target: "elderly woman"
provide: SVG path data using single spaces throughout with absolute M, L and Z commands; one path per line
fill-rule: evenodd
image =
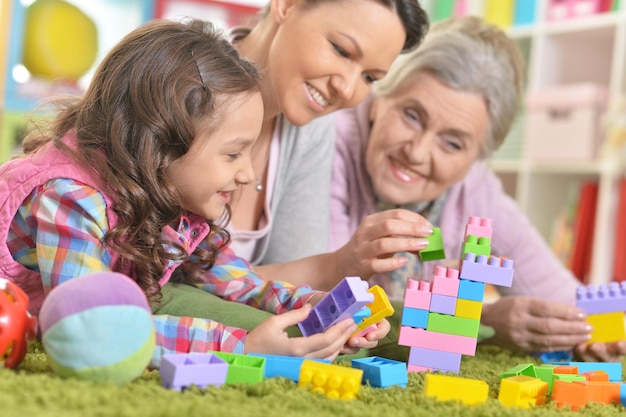
M 407 278 L 415 276 L 432 277 L 432 262 L 422 265 L 415 253 L 426 246 L 425 237 L 432 233 L 433 225 L 441 227 L 447 257 L 460 255 L 465 225 L 471 215 L 493 219 L 492 254 L 515 259 L 515 276 L 512 288 L 498 288 L 503 296 L 496 302 L 484 305 L 482 321 L 497 331 L 491 341 L 506 347 L 528 351 L 574 350 L 578 357 L 585 360 L 620 360 L 626 352 L 626 342 L 586 344 L 591 330 L 582 312 L 575 307 L 576 279 L 552 254 L 550 249 L 513 200 L 505 194 L 497 177 L 482 161 L 502 144 L 515 116 L 522 91 L 523 65 L 521 55 L 515 43 L 500 30 L 474 17 L 449 20 L 433 26 L 419 49 L 396 60 L 387 77 L 379 82 L 372 98 L 359 106 L 339 113 L 333 179 L 330 250 L 337 250 L 334 254 L 341 275 L 375 276 L 372 281 L 381 284 L 392 298 L 401 298 Z M 313 286 L 324 287 L 332 283 L 319 280 Z

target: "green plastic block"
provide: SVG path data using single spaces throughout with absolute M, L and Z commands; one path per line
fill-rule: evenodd
M 525 364 L 520 364 L 500 374 L 499 377 L 501 379 L 514 376 L 527 376 L 537 378 L 535 367 L 536 368 L 534 364 L 530 363 L 523 363 Z
M 251 356 L 226 352 L 211 352 L 229 364 L 225 384 L 248 383 L 254 384 L 262 381 L 264 376 L 266 358 L 258 356 Z
M 551 394 L 554 378 L 554 369 L 559 365 L 546 364 L 542 365 L 535 365 L 535 370 L 537 378 L 548 384 L 548 394 Z
M 431 312 L 430 312 L 428 317 L 427 330 L 440 333 L 477 338 L 481 321 L 462 317 L 457 317 L 449 315 Z
M 483 255 L 489 257 L 491 253 L 490 238 L 486 237 L 478 237 L 474 235 L 468 235 L 466 241 L 462 244 L 461 259 L 464 259 L 466 253 L 472 253 L 478 255 L 476 256 Z
M 433 230 L 433 234 L 425 238 L 428 242 L 428 246 L 420 251 L 418 253 L 422 262 L 436 260 L 445 259 L 445 255 L 442 236 L 440 228 L 436 227 Z

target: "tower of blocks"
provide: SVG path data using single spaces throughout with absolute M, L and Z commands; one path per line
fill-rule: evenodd
M 491 246 L 492 227 L 490 219 L 471 216 L 466 227 L 460 257 L 460 265 L 459 269 L 436 266 L 432 281 L 409 279 L 406 289 L 398 344 L 410 347 L 408 362 L 408 372 L 430 371 L 459 372 L 462 355 L 475 355 L 486 282 L 493 285 L 511 287 L 513 277 L 513 260 L 491 256 Z
M 582 285 L 577 288 L 576 299 L 577 306 L 587 314 L 587 321 L 593 328 L 591 338 L 588 343 L 601 342 L 610 343 L 626 339 L 624 327 L 624 313 L 626 310 L 626 282 L 612 282 L 608 284 L 596 285 Z

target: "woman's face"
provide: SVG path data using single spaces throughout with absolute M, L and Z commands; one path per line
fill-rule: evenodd
M 269 76 L 276 103 L 290 122 L 296 125 L 303 125 L 320 116 L 345 107 L 351 107 L 361 102 L 369 92 L 373 81 L 382 78 L 404 45 L 406 34 L 400 19 L 395 12 L 372 0 L 348 0 L 323 2 L 313 7 L 305 8 L 299 0 L 274 0 L 269 18 L 273 19 L 277 26 L 270 48 L 265 76 Z
M 370 111 L 370 119 L 373 124 L 366 156 L 366 166 L 376 193 L 383 201 L 399 205 L 414 202 L 434 200 L 466 175 L 472 164 L 479 156 L 487 135 L 489 119 L 485 101 L 480 94 L 459 91 L 449 88 L 428 73 L 422 72 L 412 76 L 391 96 L 375 98 Z

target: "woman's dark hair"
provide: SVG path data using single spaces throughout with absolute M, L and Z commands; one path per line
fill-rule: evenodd
M 229 239 L 227 231 L 211 222 L 211 251 L 197 249 L 190 261 L 178 242 L 164 241 L 161 229 L 170 224 L 176 229 L 184 211 L 180 195 L 167 178 L 166 171 L 170 164 L 187 153 L 195 137 L 194 120 L 210 120 L 209 126 L 217 126 L 223 114 L 219 103 L 228 102 L 228 95 L 257 92 L 259 76 L 255 66 L 242 57 L 212 24 L 196 19 L 184 21 L 153 20 L 132 31 L 111 50 L 99 66 L 85 94 L 80 100 L 64 105 L 52 125 L 50 138 L 56 146 L 73 154 L 79 162 L 97 172 L 113 201 L 113 209 L 118 218 L 116 226 L 105 235 L 105 242 L 110 249 L 120 253 L 120 263 L 133 266 L 133 277 L 153 303 L 160 297 L 158 281 L 163 275 L 168 260 L 183 261 L 189 281 L 213 264 L 218 251 Z M 44 142 L 35 135 L 24 142 L 24 152 L 32 152 Z M 61 138 L 73 130 L 77 138 L 75 151 L 66 145 Z M 166 246 L 177 248 L 173 253 L 168 253 Z M 210 167 L 207 167 L 207 176 L 211 175 Z

